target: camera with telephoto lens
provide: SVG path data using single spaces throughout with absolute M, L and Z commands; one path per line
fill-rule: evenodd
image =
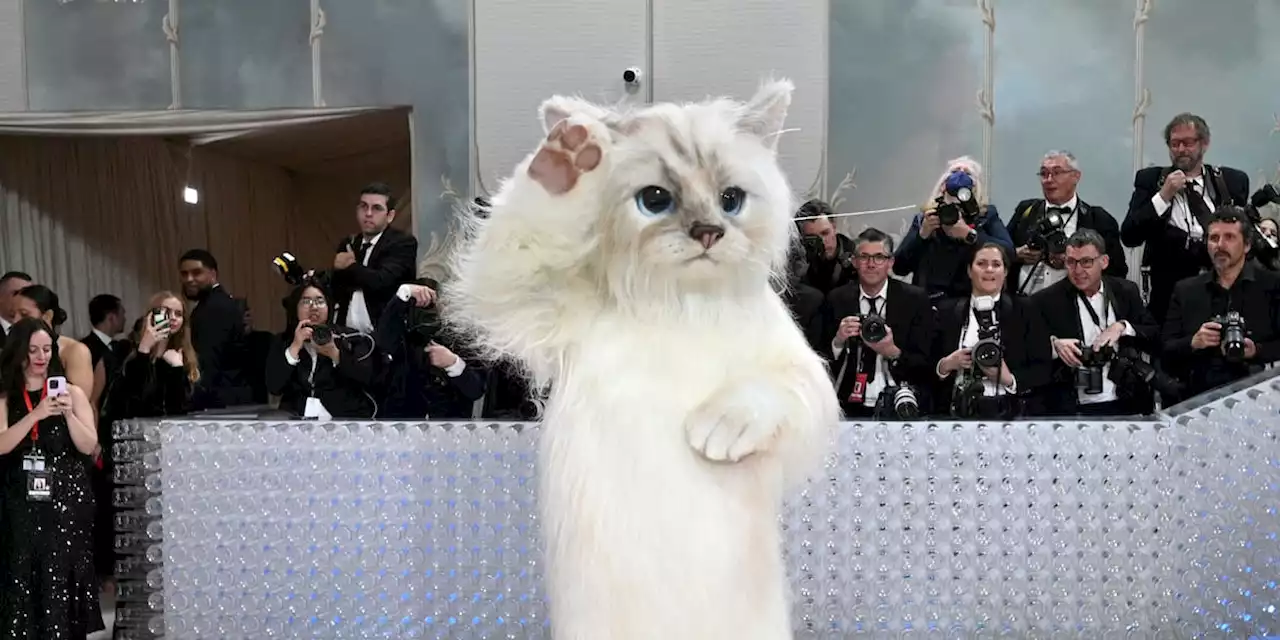
M 1105 367 L 1115 356 L 1114 350 L 1109 346 L 1097 348 L 1086 346 L 1081 348 L 1080 361 L 1082 366 L 1075 371 L 1075 380 L 1076 386 L 1084 390 L 1087 395 L 1097 395 L 1103 392 L 1103 371 Z
M 1184 389 L 1180 382 L 1159 370 L 1144 358 L 1141 351 L 1131 346 L 1125 346 L 1122 341 L 1120 349 L 1116 351 L 1112 359 L 1108 377 L 1115 385 L 1120 395 L 1132 395 L 1141 389 L 1149 389 L 1159 393 L 1165 400 L 1181 397 Z
M 1060 213 L 1054 211 L 1050 211 L 1040 218 L 1033 229 L 1027 244 L 1030 249 L 1044 252 L 1050 255 L 1064 254 L 1067 242 L 1067 237 L 1065 232 L 1066 222 Z
M 877 314 L 864 314 L 859 317 L 860 327 L 860 334 L 864 341 L 868 343 L 877 343 L 885 339 L 888 334 L 888 328 L 885 319 L 881 316 Z
M 985 389 L 981 377 L 970 373 L 964 373 L 962 378 L 953 389 L 951 404 L 952 415 L 957 418 L 971 418 L 977 416 L 979 411 L 979 402 L 983 396 Z
M 951 226 L 962 220 L 971 225 L 976 218 L 980 207 L 974 195 L 975 181 L 966 171 L 953 171 L 947 178 L 944 184 L 945 193 L 955 198 L 957 202 L 945 202 L 945 196 L 939 196 L 936 200 L 937 207 L 936 212 L 940 224 L 944 226 Z
M 1222 350 L 1227 360 L 1233 362 L 1242 362 L 1245 356 L 1245 348 L 1246 328 L 1244 318 L 1237 311 L 1231 311 L 1223 315 L 1216 316 L 1210 320 L 1221 325 L 1220 333 Z
M 882 391 L 877 399 L 874 415 L 879 419 L 888 419 L 913 420 L 918 418 L 921 413 L 918 398 L 913 388 L 904 384 L 897 386 L 888 386 Z

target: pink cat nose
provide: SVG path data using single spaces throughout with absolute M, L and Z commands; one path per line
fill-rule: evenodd
M 701 223 L 697 223 L 692 226 L 689 231 L 689 235 L 700 242 L 704 247 L 704 249 L 709 249 L 724 236 L 725 230 L 723 226 Z

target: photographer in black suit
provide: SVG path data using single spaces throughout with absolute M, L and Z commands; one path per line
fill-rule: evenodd
M 383 311 L 375 340 L 387 364 L 387 385 L 379 417 L 386 419 L 470 419 L 473 414 L 474 405 L 485 393 L 485 374 L 475 361 L 469 362 L 455 352 L 459 350 L 457 342 L 442 329 L 436 306 L 436 284 L 428 279 L 418 283 L 401 285 L 396 294 Z
M 1251 233 L 1255 233 L 1244 208 L 1222 205 L 1207 222 L 1207 249 L 1213 261 L 1213 270 L 1179 282 L 1174 289 L 1163 328 L 1165 362 L 1168 369 L 1187 384 L 1187 395 L 1194 395 L 1248 376 L 1280 358 L 1280 276 L 1249 260 Z
M 1155 349 L 1159 343 L 1159 328 L 1144 306 L 1137 286 L 1126 279 L 1105 275 L 1110 258 L 1105 240 L 1093 229 L 1080 229 L 1069 238 L 1066 245 L 1064 262 L 1068 277 L 1037 293 L 1031 300 L 1041 313 L 1051 336 L 1054 361 L 1050 383 L 1045 393 L 1046 415 L 1097 415 L 1116 416 L 1148 413 L 1153 409 L 1150 389 L 1141 389 L 1135 384 L 1117 385 L 1112 378 L 1113 369 L 1112 354 L 1125 347 L 1120 356 L 1132 359 Z M 1097 374 L 1082 387 L 1077 382 L 1082 376 L 1088 379 L 1090 373 Z M 1121 373 L 1125 366 L 1143 366 L 1127 360 L 1121 363 Z
M 1043 198 L 1020 201 L 1006 227 L 1016 250 L 1010 271 L 1009 290 L 1020 294 L 1031 295 L 1065 279 L 1064 253 L 1066 240 L 1079 229 L 1094 229 L 1106 243 L 1108 260 L 1103 274 L 1121 279 L 1129 273 L 1126 258 L 1121 242 L 1119 224 L 1104 208 L 1088 204 L 1078 197 L 1077 186 L 1082 176 L 1078 161 L 1070 152 L 1054 150 L 1047 153 L 1042 160 L 1038 173 Z
M 416 271 L 417 238 L 389 227 L 396 217 L 396 203 L 389 186 L 376 182 L 362 189 L 357 207 L 356 217 L 361 230 L 360 234 L 343 240 L 337 248 L 330 280 L 338 307 L 336 311 L 336 322 L 366 333 L 373 333 L 382 310 L 395 294 L 399 285 L 413 281 Z
M 933 330 L 933 311 L 927 293 L 922 289 L 889 277 L 893 264 L 893 239 L 878 229 L 868 228 L 855 239 L 854 261 L 859 279 L 832 290 L 828 297 L 833 316 L 840 319 L 835 337 L 829 346 L 837 394 L 846 416 L 854 419 L 873 417 L 884 389 L 907 385 L 921 392 L 930 385 L 931 366 L 927 349 Z M 884 333 L 877 340 L 863 323 L 877 316 L 883 320 Z
M 1148 297 L 1148 307 L 1158 323 L 1164 321 L 1175 284 L 1213 266 L 1205 246 L 1205 230 L 1208 219 L 1217 208 L 1230 204 L 1244 207 L 1248 202 L 1249 180 L 1245 173 L 1235 169 L 1204 164 L 1204 156 L 1210 145 L 1210 130 L 1203 118 L 1188 112 L 1174 117 L 1164 129 L 1164 140 L 1168 146 L 1172 167 L 1146 167 L 1135 174 L 1134 189 L 1120 234 L 1126 247 L 1144 247 L 1142 261 L 1144 289 Z

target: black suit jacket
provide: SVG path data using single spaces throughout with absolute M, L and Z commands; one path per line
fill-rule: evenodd
M 1187 396 L 1197 394 L 1246 376 L 1261 369 L 1261 365 L 1280 360 L 1280 275 L 1247 262 L 1232 290 L 1223 291 L 1216 281 L 1216 274 L 1212 271 L 1181 281 L 1175 285 L 1162 333 L 1166 369 L 1187 384 Z M 1247 334 L 1255 343 L 1257 350 L 1254 358 L 1239 364 L 1228 363 L 1219 348 L 1192 350 L 1191 340 L 1202 324 L 1229 311 L 1238 311 L 1245 321 Z
M 201 377 L 192 400 L 193 410 L 239 406 L 253 403 L 252 392 L 244 371 L 246 355 L 244 317 L 241 307 L 221 285 L 208 291 L 188 317 L 194 347 L 197 353 Z
M 1170 170 L 1166 167 L 1147 167 L 1135 173 L 1133 190 L 1126 217 L 1121 227 L 1121 237 L 1126 247 L 1143 246 L 1143 266 L 1150 267 L 1150 286 L 1148 306 L 1157 322 L 1163 322 L 1175 284 L 1182 279 L 1198 275 L 1202 269 L 1212 268 L 1212 263 L 1203 245 L 1188 250 L 1188 236 L 1186 232 L 1169 224 L 1172 206 L 1159 215 L 1150 201 L 1160 190 L 1163 178 Z M 1215 207 L 1225 204 L 1244 206 L 1248 203 L 1249 179 L 1244 172 L 1227 167 L 1204 166 L 1205 176 L 1220 176 L 1220 181 L 1215 177 L 1211 179 L 1211 189 Z
M 334 418 L 373 418 L 376 408 L 372 395 L 377 380 L 375 375 L 380 353 L 376 350 L 361 359 L 351 351 L 342 349 L 337 366 L 328 357 L 318 356 L 312 376 L 312 358 L 306 349 L 300 350 L 298 363 L 290 366 L 285 353 L 293 337 L 291 332 L 277 337 L 267 361 L 265 377 L 268 393 L 281 396 L 279 409 L 301 417 L 305 411 L 307 398 L 315 395 Z M 348 328 L 334 327 L 345 332 Z
M 996 307 L 996 311 L 1006 363 L 1017 384 L 1017 395 L 1027 401 L 1024 413 L 1035 414 L 1041 411 L 1042 392 L 1051 379 L 1051 350 L 1048 333 L 1039 312 L 1028 298 L 1003 293 Z M 936 366 L 939 361 L 959 348 L 961 338 L 970 321 L 970 297 L 940 300 L 936 314 L 936 326 L 931 343 L 929 359 L 929 373 L 933 382 L 934 414 L 949 414 L 955 375 L 939 380 L 936 374 Z
M 801 329 L 811 347 L 819 354 L 823 354 L 830 347 L 824 347 L 824 341 L 829 342 L 830 312 L 826 297 L 820 290 L 796 280 L 781 295 L 797 324 Z
M 910 382 L 917 390 L 927 392 L 932 385 L 932 367 L 928 346 L 934 330 L 934 312 L 927 292 L 922 288 L 891 278 L 887 282 L 887 297 L 882 315 L 892 332 L 894 342 L 902 352 L 899 358 L 889 371 L 898 382 Z M 856 280 L 832 290 L 827 296 L 836 325 L 844 317 L 860 315 L 861 307 L 861 284 Z M 854 371 L 858 364 L 852 361 L 856 350 L 845 349 L 838 359 L 833 357 L 833 346 L 829 336 L 822 351 L 832 363 L 832 375 L 837 377 L 843 365 Z
M 371 250 L 367 267 L 358 262 L 345 269 L 332 271 L 333 291 L 338 307 L 334 321 L 339 324 L 346 324 L 352 295 L 357 291 L 363 291 L 366 307 L 370 317 L 376 327 L 386 304 L 390 301 L 399 286 L 415 279 L 418 242 L 415 237 L 388 227 Z M 358 252 L 362 238 L 343 238 L 336 251 L 342 253 L 349 245 Z
M 1078 198 L 1075 212 L 1077 229 L 1092 229 L 1098 232 L 1105 242 L 1109 265 L 1103 274 L 1124 279 L 1128 273 L 1127 261 L 1120 235 L 1120 227 L 1114 217 L 1102 207 L 1089 204 Z M 1047 208 L 1045 199 L 1030 199 L 1019 202 L 1006 226 L 1015 248 L 1026 245 L 1029 241 L 1037 223 L 1044 215 Z M 1016 292 L 1021 281 L 1021 269 L 1032 265 L 1022 265 L 1014 254 L 1009 272 L 1007 290 Z
M 1146 353 L 1158 353 L 1160 344 L 1160 328 L 1144 305 L 1137 285 L 1131 281 L 1117 277 L 1103 276 L 1104 296 L 1110 299 L 1115 321 L 1128 321 L 1134 330 L 1133 345 Z M 1031 296 L 1034 305 L 1040 312 L 1050 337 L 1082 340 L 1084 333 L 1078 304 L 1079 292 L 1069 280 L 1062 280 Z M 1074 370 L 1055 358 L 1051 367 L 1051 381 L 1046 398 L 1047 407 L 1051 410 L 1074 411 L 1078 399 L 1074 384 Z
M 413 302 L 393 298 L 384 310 L 375 334 L 375 341 L 385 364 L 385 380 L 379 413 L 381 419 L 470 419 L 473 414 L 474 405 L 485 393 L 486 377 L 478 359 L 468 357 L 460 341 L 449 334 L 437 332 L 432 341 L 449 349 L 464 362 L 464 369 L 458 376 L 450 377 L 444 369 L 433 366 L 419 341 L 411 333 Z

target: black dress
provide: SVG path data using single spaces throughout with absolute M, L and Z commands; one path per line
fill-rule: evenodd
M 98 601 L 98 588 L 92 556 L 92 531 L 95 507 L 89 479 L 90 458 L 74 448 L 65 418 L 53 416 L 38 423 L 36 449 L 43 457 L 52 482 L 52 502 L 32 502 L 27 499 L 26 473 L 23 469 L 24 455 L 33 450 L 33 438 L 27 437 L 11 452 L 0 457 L 0 474 L 3 493 L 0 550 L 0 637 L 9 640 L 78 640 L 104 628 Z M 22 396 L 7 399 L 8 424 L 15 425 L 29 412 Z M 32 405 L 39 403 L 39 393 L 30 398 Z

